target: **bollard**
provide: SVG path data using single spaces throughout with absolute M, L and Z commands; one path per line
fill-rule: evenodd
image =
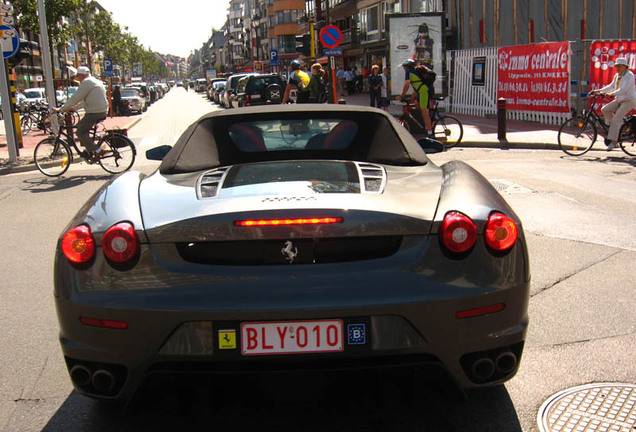
M 497 107 L 498 129 L 498 140 L 501 142 L 507 142 L 506 135 L 506 98 L 499 98 L 497 101 Z
M 338 99 L 338 104 L 346 104 L 346 100 L 347 99 L 342 98 Z

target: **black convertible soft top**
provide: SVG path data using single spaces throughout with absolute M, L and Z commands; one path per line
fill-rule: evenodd
M 413 137 L 386 112 L 375 108 L 359 106 L 299 104 L 251 107 L 213 112 L 201 117 L 184 132 L 162 162 L 159 169 L 162 174 L 186 173 L 222 166 L 261 161 L 311 159 L 352 160 L 402 166 L 424 165 L 430 161 Z

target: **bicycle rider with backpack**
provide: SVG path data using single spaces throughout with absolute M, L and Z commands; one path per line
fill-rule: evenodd
M 402 101 L 405 97 L 411 85 L 415 91 L 419 96 L 418 100 L 422 116 L 428 136 L 433 136 L 432 123 L 428 108 L 433 95 L 433 90 L 434 72 L 425 66 L 417 66 L 414 60 L 409 58 L 402 63 L 405 73 L 405 81 L 401 96 L 395 98 Z
M 297 103 L 308 103 L 309 93 L 308 88 L 310 80 L 309 74 L 302 70 L 300 61 L 296 59 L 293 59 L 290 64 L 292 71 L 289 76 L 283 99 L 281 104 L 285 104 L 288 102 L 292 88 L 296 86 L 297 92 Z

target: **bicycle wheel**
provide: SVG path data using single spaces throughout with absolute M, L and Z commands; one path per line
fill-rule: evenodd
M 595 125 L 585 119 L 577 118 L 572 118 L 563 123 L 558 132 L 558 142 L 562 151 L 571 156 L 578 156 L 582 155 L 591 149 L 597 137 L 597 130 Z
M 99 163 L 103 169 L 110 173 L 116 174 L 130 169 L 134 162 L 136 155 L 136 150 L 133 142 L 127 136 L 117 133 L 109 133 L 104 136 L 100 142 L 104 154 Z
M 65 141 L 56 137 L 48 137 L 39 142 L 36 146 L 34 152 L 34 162 L 39 171 L 48 176 L 54 177 L 59 176 L 66 172 L 72 162 L 72 154 L 70 149 Z
M 455 117 L 447 115 L 442 115 L 433 125 L 434 139 L 443 143 L 448 148 L 452 147 L 461 142 L 463 135 L 463 127 L 460 121 Z
M 22 135 L 25 135 L 32 131 L 33 125 L 33 119 L 28 115 L 23 115 L 20 121 L 21 125 L 21 129 Z
M 627 154 L 633 157 L 636 157 L 636 132 L 633 128 L 633 125 L 629 122 L 624 122 L 619 132 L 620 141 L 619 144 L 622 150 Z

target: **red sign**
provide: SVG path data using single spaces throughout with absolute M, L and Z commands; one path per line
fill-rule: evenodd
M 594 90 L 605 86 L 611 82 L 616 72 L 614 65 L 615 60 L 620 57 L 627 58 L 629 67 L 632 72 L 636 73 L 636 40 L 627 40 L 625 41 L 597 41 L 592 43 L 590 47 L 590 59 L 589 90 Z
M 507 109 L 512 110 L 554 112 L 570 112 L 569 94 L 570 74 L 570 60 L 568 42 L 556 42 L 528 45 L 501 47 L 498 51 L 498 80 L 497 97 L 507 99 Z
M 342 41 L 342 33 L 339 28 L 333 25 L 328 25 L 321 29 L 319 35 L 320 41 L 325 48 L 332 49 L 338 47 Z

